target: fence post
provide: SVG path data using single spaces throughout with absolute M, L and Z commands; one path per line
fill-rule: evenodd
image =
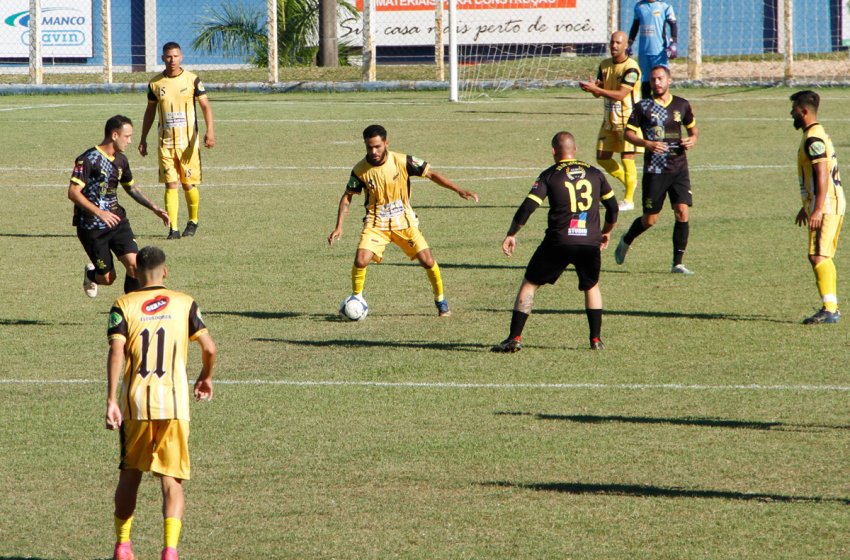
M 268 50 L 267 54 L 268 62 L 268 81 L 273 84 L 279 82 L 278 53 L 278 31 L 277 0 L 267 0 L 267 24 Z
M 450 73 L 450 101 L 455 102 L 459 101 L 458 92 L 458 51 L 457 14 L 457 0 L 449 0 L 449 37 L 450 49 L 449 53 Z
M 365 81 L 375 81 L 376 77 L 376 50 L 374 34 L 375 20 L 375 0 L 364 0 L 363 23 L 362 72 L 362 79 Z
M 42 51 L 41 28 L 41 11 L 40 0 L 30 0 L 29 5 L 29 37 L 30 41 L 29 50 L 29 72 L 30 84 L 39 85 L 43 84 L 43 68 Z
M 154 72 L 158 69 L 160 62 L 158 43 L 157 30 L 156 0 L 145 0 L 144 9 L 145 62 L 145 68 L 146 72 Z
M 793 0 L 784 0 L 783 26 L 785 35 L 784 72 L 784 77 L 786 82 L 790 81 L 793 77 L 794 52 L 793 51 L 793 15 L 792 10 L 793 4 Z
M 104 61 L 103 66 L 103 78 L 105 83 L 109 84 L 113 83 L 112 46 L 111 6 L 110 0 L 101 0 L 102 30 L 102 41 L 103 57 Z
M 620 29 L 619 24 L 619 0 L 608 0 L 608 38 L 616 31 Z
M 702 22 L 702 0 L 690 0 L 689 9 L 689 18 L 690 22 L 689 29 L 688 52 L 688 78 L 692 80 L 701 80 L 702 52 L 701 24 Z
M 443 0 L 435 0 L 435 60 L 437 67 L 436 76 L 439 81 L 445 80 L 444 47 L 444 36 L 443 31 L 444 23 L 444 11 Z

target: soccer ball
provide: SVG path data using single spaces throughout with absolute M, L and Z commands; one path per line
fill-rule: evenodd
M 359 321 L 365 319 L 368 313 L 368 305 L 365 299 L 361 295 L 353 294 L 344 299 L 340 307 L 340 311 L 341 315 L 352 321 Z

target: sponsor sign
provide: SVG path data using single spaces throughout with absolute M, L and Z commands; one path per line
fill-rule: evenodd
M 457 0 L 458 16 L 458 40 L 460 45 L 490 44 L 607 43 L 607 3 L 600 0 Z M 435 44 L 435 0 L 376 0 L 376 12 L 374 20 L 376 46 L 422 46 Z M 356 6 L 361 16 L 358 20 L 341 11 L 339 17 L 339 37 L 341 42 L 362 47 L 362 15 L 364 0 L 357 0 Z M 444 41 L 448 42 L 448 2 L 444 1 Z
M 144 314 L 149 316 L 157 314 L 166 308 L 170 302 L 170 299 L 164 295 L 159 295 L 154 298 L 143 303 L 141 309 Z
M 41 30 L 42 52 L 44 57 L 88 58 L 93 56 L 92 21 L 92 0 L 41 0 Z M 2 3 L 0 10 L 0 57 L 17 58 L 25 58 L 29 57 L 30 38 L 29 27 L 30 23 L 29 0 L 10 0 Z

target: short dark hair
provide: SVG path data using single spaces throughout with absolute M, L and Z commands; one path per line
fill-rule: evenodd
M 115 115 L 107 120 L 104 129 L 104 138 L 111 139 L 112 132 L 117 130 L 120 131 L 124 125 L 128 124 L 132 126 L 132 122 L 130 118 L 122 115 Z
M 165 253 L 159 248 L 155 246 L 146 246 L 140 249 L 136 257 L 136 268 L 140 270 L 153 270 L 165 264 L 166 258 Z
M 372 124 L 364 129 L 363 134 L 363 139 L 368 140 L 377 136 L 380 136 L 382 140 L 386 141 L 387 135 L 387 131 L 383 126 L 376 124 Z
M 653 71 L 654 71 L 658 69 L 663 69 L 667 75 L 668 77 L 672 77 L 672 73 L 670 69 L 667 65 L 657 65 L 653 67 L 652 67 L 650 71 L 650 76 Z
M 809 109 L 816 113 L 819 107 L 819 94 L 810 90 L 804 90 L 793 93 L 790 97 L 790 99 L 796 106 L 804 107 Z
M 163 45 L 162 50 L 162 54 L 166 54 L 166 51 L 175 49 L 183 51 L 180 45 L 176 42 L 171 41 L 173 42 L 167 42 Z
M 561 153 L 570 148 L 575 149 L 575 139 L 572 133 L 565 131 L 560 131 L 554 135 L 551 141 L 552 148 L 556 150 L 556 152 Z

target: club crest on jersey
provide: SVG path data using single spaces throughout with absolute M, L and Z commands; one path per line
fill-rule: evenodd
M 153 315 L 158 313 L 167 307 L 171 300 L 165 295 L 160 295 L 143 303 L 141 310 L 146 315 Z
M 574 182 L 578 180 L 583 179 L 586 175 L 585 169 L 581 167 L 576 168 L 572 168 L 566 172 L 566 176 L 572 181 Z
M 649 129 L 650 135 L 650 139 L 655 140 L 660 140 L 664 138 L 665 130 L 663 126 L 656 126 Z
M 166 91 L 165 87 L 161 86 L 160 85 L 158 93 L 159 97 L 165 97 L 166 95 Z
M 681 123 L 682 122 L 681 113 L 680 111 L 674 111 L 673 114 L 673 121 L 679 123 Z

